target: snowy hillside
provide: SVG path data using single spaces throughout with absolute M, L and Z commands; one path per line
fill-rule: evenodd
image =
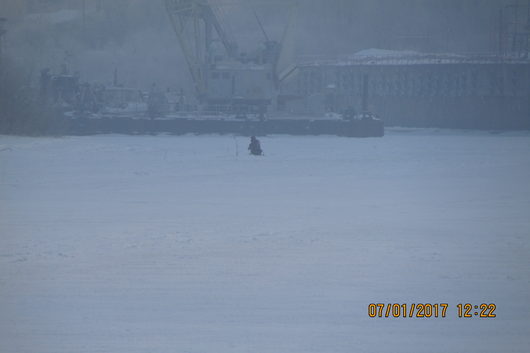
M 253 158 L 246 152 L 247 138 L 226 136 L 107 136 L 48 138 L 0 137 L 0 353 L 186 352 L 196 353 L 419 352 L 530 352 L 530 182 L 530 135 L 418 130 L 392 130 L 382 139 L 270 136 L 261 139 L 266 156 Z M 376 303 L 450 303 L 446 318 L 368 318 L 367 304 Z M 457 318 L 457 303 L 496 303 L 496 318 Z

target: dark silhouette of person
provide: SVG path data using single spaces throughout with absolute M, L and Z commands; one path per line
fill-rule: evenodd
M 251 136 L 251 141 L 248 147 L 248 149 L 252 155 L 259 156 L 263 155 L 263 152 L 261 148 L 260 142 L 255 136 Z

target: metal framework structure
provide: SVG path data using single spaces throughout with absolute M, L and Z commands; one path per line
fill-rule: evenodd
M 238 47 L 235 41 L 224 29 L 212 8 L 206 0 L 165 0 L 165 4 L 174 30 L 184 55 L 195 85 L 196 92 L 200 100 L 205 96 L 207 87 L 207 65 L 211 63 L 210 50 L 212 44 L 214 40 L 214 30 L 218 40 L 222 43 L 227 54 L 231 58 L 237 58 L 238 52 Z
M 512 56 L 528 58 L 530 54 L 530 0 L 521 3 L 517 1 L 509 5 L 504 6 L 499 13 L 499 55 L 502 56 L 507 54 Z
M 274 102 L 278 94 L 280 78 L 279 72 L 279 64 L 284 44 L 295 10 L 295 2 L 287 1 L 291 8 L 288 22 L 285 28 L 281 42 L 270 39 L 257 13 L 253 11 L 255 18 L 264 38 L 263 45 L 250 55 L 246 53 L 239 53 L 237 44 L 227 26 L 221 22 L 222 18 L 219 13 L 227 3 L 211 5 L 207 0 L 164 0 L 167 12 L 188 66 L 195 88 L 196 96 L 202 105 L 208 107 L 216 106 L 235 107 L 239 110 L 246 105 L 251 111 L 255 108 L 261 111 Z M 241 3 L 233 3 L 233 5 L 241 5 Z
M 4 27 L 6 20 L 5 18 L 0 17 L 0 55 L 2 52 L 2 38 L 3 36 L 7 31 Z

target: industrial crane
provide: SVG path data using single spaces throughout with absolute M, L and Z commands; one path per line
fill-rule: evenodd
M 282 46 L 279 42 L 270 40 L 256 13 L 254 13 L 265 38 L 264 46 L 255 55 L 251 56 L 239 52 L 237 43 L 232 36 L 221 23 L 220 18 L 207 0 L 164 0 L 167 12 L 188 66 L 199 102 L 209 110 L 224 111 L 256 111 L 263 112 L 276 99 L 278 92 L 278 83 L 277 66 Z

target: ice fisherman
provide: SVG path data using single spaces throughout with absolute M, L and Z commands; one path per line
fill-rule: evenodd
M 251 136 L 251 141 L 248 147 L 248 149 L 252 155 L 260 156 L 263 155 L 263 152 L 261 148 L 260 142 L 255 136 Z

